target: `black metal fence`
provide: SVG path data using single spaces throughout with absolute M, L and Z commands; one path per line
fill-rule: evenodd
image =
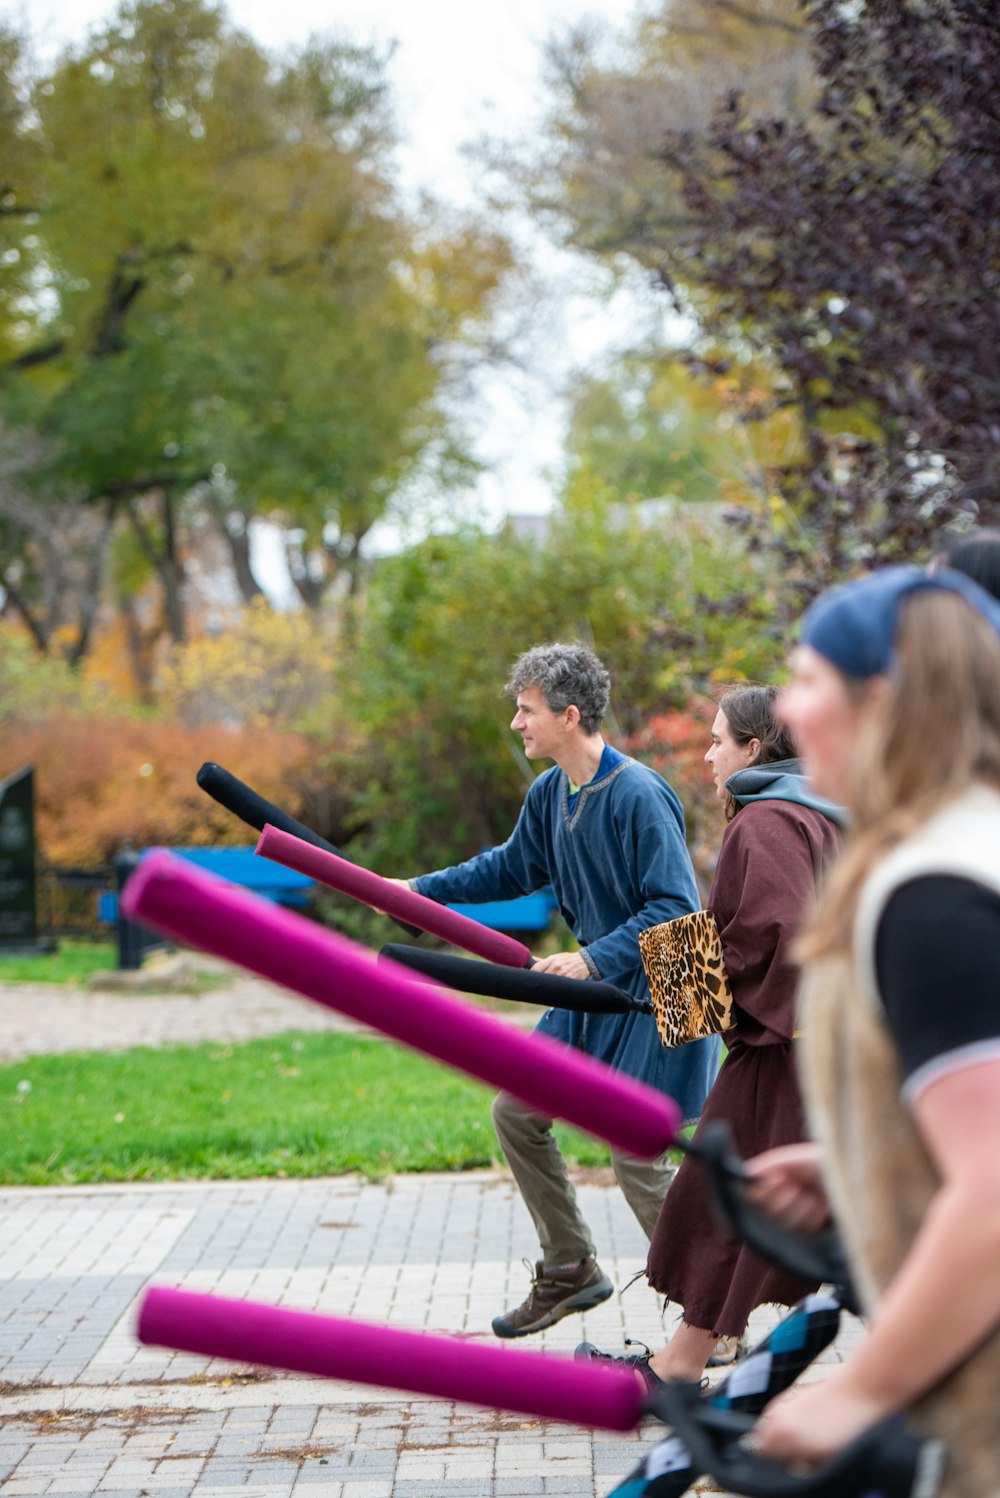
M 83 868 L 49 863 L 43 860 L 38 864 L 36 892 L 38 930 L 41 935 L 76 937 L 114 941 L 116 932 L 116 917 L 113 897 L 117 888 L 116 872 L 111 865 Z

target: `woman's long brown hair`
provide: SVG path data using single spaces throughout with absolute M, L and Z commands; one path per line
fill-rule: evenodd
M 724 714 L 732 737 L 737 744 L 745 745 L 757 738 L 760 747 L 752 763 L 756 766 L 793 758 L 796 752 L 788 732 L 776 717 L 775 708 L 779 689 L 770 685 L 742 684 L 726 689 L 718 700 L 717 707 Z M 739 809 L 738 802 L 727 792 L 725 803 L 726 821 L 731 821 Z

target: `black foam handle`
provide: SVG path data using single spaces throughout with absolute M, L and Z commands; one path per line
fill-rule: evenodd
M 306 842 L 343 858 L 342 850 L 298 821 L 276 804 L 263 797 L 220 765 L 213 762 L 204 762 L 195 776 L 199 787 L 246 824 L 260 832 L 269 824 Z M 412 937 L 423 934 L 418 929 L 405 922 L 396 920 L 396 924 Z
M 735 1150 L 729 1125 L 722 1119 L 703 1125 L 692 1140 L 677 1139 L 674 1144 L 686 1153 L 695 1155 L 705 1170 L 710 1197 L 716 1214 L 735 1236 L 742 1238 L 763 1257 L 803 1280 L 832 1284 L 844 1308 L 859 1315 L 859 1306 L 843 1246 L 833 1227 L 811 1235 L 789 1230 L 751 1202 L 748 1195 L 749 1180 L 742 1160 Z
M 938 1491 L 944 1467 L 944 1449 L 939 1441 L 920 1438 L 895 1417 L 872 1426 L 828 1463 L 806 1472 L 792 1470 L 772 1460 L 755 1455 L 743 1441 L 755 1423 L 753 1418 L 716 1408 L 702 1398 L 698 1384 L 666 1383 L 657 1388 L 650 1402 L 650 1411 L 670 1425 L 689 1452 L 694 1469 L 708 1474 L 727 1491 L 753 1498 L 863 1498 L 876 1493 L 884 1498 L 932 1498 Z
M 382 946 L 379 955 L 406 966 L 422 976 L 462 992 L 587 1013 L 608 1013 L 653 1012 L 649 1002 L 634 997 L 626 991 L 602 980 L 582 980 L 489 962 L 477 961 L 444 953 L 393 944 Z

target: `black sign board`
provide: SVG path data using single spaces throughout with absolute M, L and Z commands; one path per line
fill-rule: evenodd
M 0 945 L 34 943 L 36 939 L 36 886 L 33 767 L 28 767 L 0 783 Z

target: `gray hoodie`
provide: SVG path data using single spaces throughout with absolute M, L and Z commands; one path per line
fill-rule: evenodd
M 730 776 L 725 783 L 725 788 L 740 807 L 751 801 L 772 799 L 788 801 L 808 807 L 822 814 L 838 825 L 846 825 L 849 817 L 844 809 L 814 793 L 804 776 L 801 761 L 792 758 L 759 766 L 752 765 Z

